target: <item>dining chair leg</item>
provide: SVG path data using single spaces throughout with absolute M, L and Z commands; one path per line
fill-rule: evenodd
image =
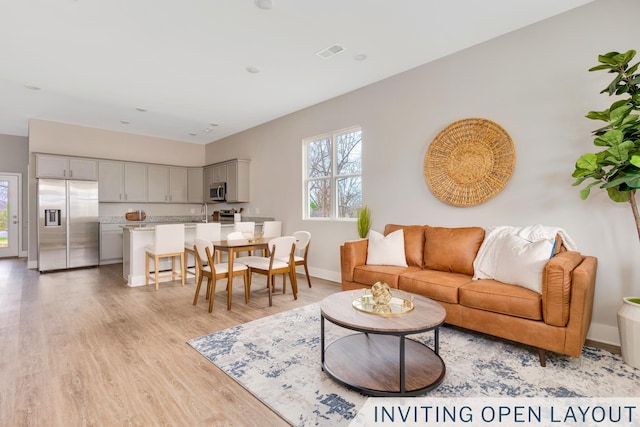
M 309 288 L 311 288 L 312 287 L 310 279 L 309 271 L 308 268 L 306 260 L 303 264 L 303 265 L 305 272 Z
M 208 310 L 210 314 L 213 310 L 214 298 L 215 292 L 216 282 L 215 278 L 211 279 L 213 278 L 208 277 L 208 287 L 212 286 L 211 287 L 211 293 L 209 301 L 209 308 Z
M 290 275 L 292 286 L 292 291 L 294 296 L 294 300 L 297 300 L 297 280 L 295 270 L 293 267 L 290 271 Z
M 244 270 L 243 275 L 244 280 L 245 296 L 245 304 L 247 304 L 249 300 L 249 295 L 248 276 L 248 270 Z
M 193 305 L 196 305 L 198 300 L 199 294 L 201 287 L 202 281 L 202 277 L 201 275 L 198 281 L 197 280 L 197 285 L 194 298 Z M 208 288 L 207 291 L 207 295 L 209 291 L 209 289 Z
M 267 284 L 267 288 L 269 300 L 269 305 L 271 308 L 272 304 L 272 296 L 271 287 L 269 283 L 269 281 L 270 275 L 267 275 L 268 279 Z

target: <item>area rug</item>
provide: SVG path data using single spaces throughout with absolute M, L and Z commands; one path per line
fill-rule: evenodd
M 320 307 L 316 303 L 233 327 L 188 341 L 190 345 L 290 423 L 296 426 L 347 426 L 368 398 L 335 383 L 320 368 Z M 580 358 L 572 358 L 552 353 L 547 354 L 547 367 L 540 367 L 537 351 L 530 347 L 453 327 L 443 326 L 440 330 L 440 354 L 446 365 L 446 376 L 441 385 L 426 395 L 434 397 L 595 397 L 640 396 L 640 371 L 624 364 L 620 356 L 598 348 L 585 347 Z M 351 332 L 325 321 L 326 343 Z M 434 333 L 426 333 L 410 337 L 431 346 Z

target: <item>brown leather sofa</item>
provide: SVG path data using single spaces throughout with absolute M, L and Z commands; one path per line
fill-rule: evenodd
M 484 229 L 478 227 L 456 228 L 431 227 L 427 225 L 413 225 L 407 226 L 390 224 L 385 227 L 384 236 L 401 228 L 404 232 L 405 254 L 408 266 L 366 265 L 368 240 L 347 241 L 340 248 L 341 262 L 342 290 L 349 290 L 367 288 L 379 281 L 386 283 L 392 288 L 422 295 L 437 301 L 446 309 L 446 323 L 533 346 L 538 348 L 541 366 L 545 366 L 546 350 L 576 357 L 580 356 L 591 321 L 597 265 L 597 258 L 566 250 L 559 243 L 553 257 L 546 263 L 543 273 L 542 294 L 522 287 L 503 283 L 490 279 L 473 280 L 473 263 L 485 235 Z

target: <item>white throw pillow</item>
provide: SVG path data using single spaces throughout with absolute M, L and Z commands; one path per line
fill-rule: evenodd
M 542 294 L 542 275 L 544 267 L 553 254 L 555 242 L 555 239 L 543 239 L 532 242 L 515 235 L 507 235 L 500 238 L 500 243 L 496 245 L 497 251 L 497 262 L 495 268 L 494 279 L 504 283 L 518 285 Z
M 404 233 L 402 228 L 385 236 L 378 232 L 370 230 L 369 234 L 367 258 L 366 264 L 371 265 L 383 265 L 400 266 L 407 267 L 404 245 Z

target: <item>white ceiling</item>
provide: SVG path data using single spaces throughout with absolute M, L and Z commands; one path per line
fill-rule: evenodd
M 592 1 L 584 0 L 274 0 L 270 10 L 259 9 L 253 0 L 0 0 L 0 134 L 27 136 L 29 118 L 35 118 L 205 144 L 334 97 Z M 329 59 L 322 59 L 315 53 L 337 43 L 345 50 Z M 257 67 L 258 73 L 247 72 L 247 67 Z M 367 55 L 365 60 L 353 59 L 358 55 Z M 25 86 L 40 87 L 33 91 Z

